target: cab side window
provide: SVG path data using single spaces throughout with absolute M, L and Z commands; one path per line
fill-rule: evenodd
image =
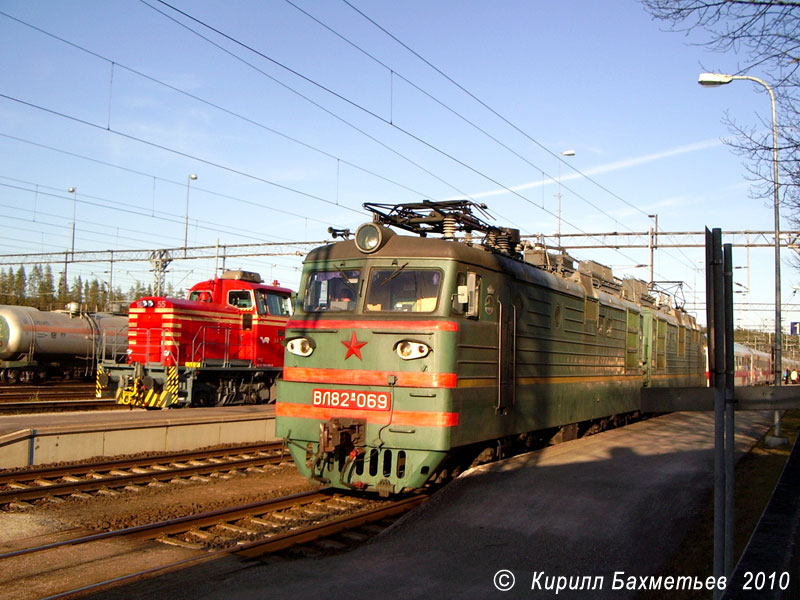
M 461 314 L 471 318 L 478 318 L 480 310 L 481 276 L 472 271 L 458 272 L 456 282 L 456 292 L 453 296 L 452 309 L 455 314 Z
M 251 294 L 249 290 L 237 290 L 228 292 L 228 304 L 234 307 L 242 309 L 250 309 L 253 305 Z

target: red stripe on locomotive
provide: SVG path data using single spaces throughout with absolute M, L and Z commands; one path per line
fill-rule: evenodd
M 409 411 L 398 410 L 383 412 L 364 410 L 345 409 L 329 407 L 320 407 L 307 404 L 299 404 L 277 401 L 275 407 L 275 416 L 305 418 L 326 421 L 334 417 L 357 418 L 365 419 L 366 422 L 380 425 L 389 424 L 400 426 L 438 427 L 453 427 L 459 425 L 459 413 L 453 412 Z

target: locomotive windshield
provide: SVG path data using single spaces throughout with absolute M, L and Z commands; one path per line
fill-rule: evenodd
M 303 301 L 304 310 L 308 312 L 337 311 L 354 311 L 360 277 L 360 270 L 348 270 L 338 269 L 331 271 L 318 271 L 311 274 L 306 285 Z
M 291 298 L 287 296 L 274 293 L 263 290 L 256 290 L 256 297 L 258 312 L 261 315 L 267 314 L 275 316 L 291 316 Z
M 406 263 L 392 269 L 372 269 L 365 305 L 365 311 L 376 312 L 433 312 L 436 308 L 442 280 L 442 272 L 434 269 L 408 269 Z

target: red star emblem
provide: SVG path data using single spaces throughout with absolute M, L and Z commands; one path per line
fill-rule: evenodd
M 352 334 L 350 340 L 341 342 L 347 349 L 345 360 L 353 355 L 357 356 L 362 361 L 361 348 L 369 342 L 359 342 L 354 331 Z

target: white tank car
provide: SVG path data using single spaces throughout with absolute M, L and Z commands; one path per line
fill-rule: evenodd
M 115 354 L 124 354 L 127 344 L 127 316 L 108 313 L 86 313 L 75 310 L 53 311 L 42 311 L 31 307 L 0 305 L 0 380 L 8 381 L 44 379 L 57 375 L 64 376 L 92 376 L 101 354 L 105 354 L 105 358 L 114 358 Z

